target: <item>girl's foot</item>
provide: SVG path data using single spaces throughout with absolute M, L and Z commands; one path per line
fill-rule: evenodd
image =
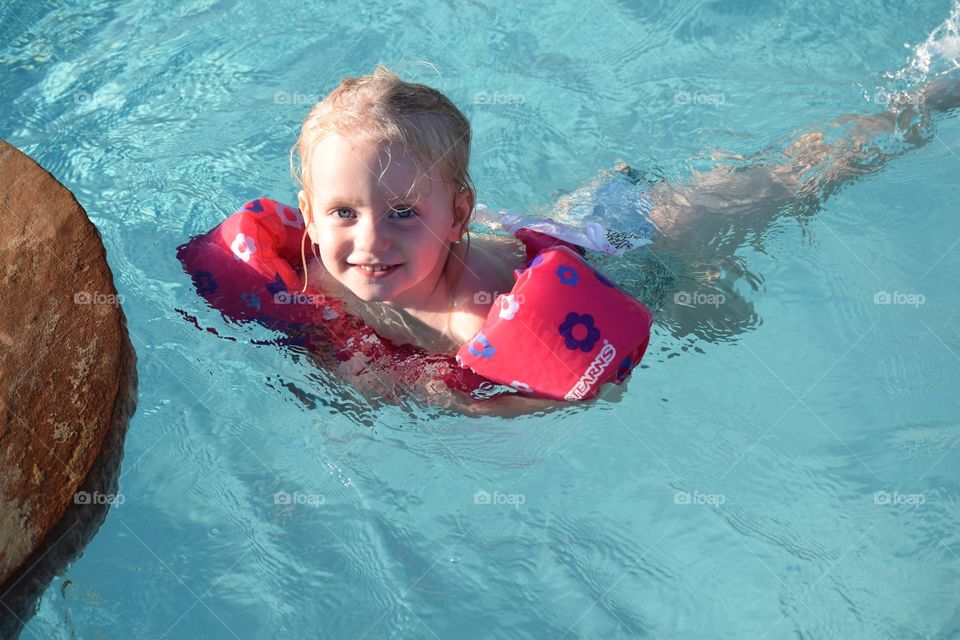
M 919 91 L 919 95 L 922 96 L 922 104 L 928 108 L 937 111 L 946 111 L 955 108 L 960 107 L 960 78 L 949 79 L 936 81 L 924 87 Z

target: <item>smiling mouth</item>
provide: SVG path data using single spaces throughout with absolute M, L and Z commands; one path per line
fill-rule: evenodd
M 348 263 L 351 267 L 368 274 L 377 274 L 390 272 L 400 265 L 391 265 L 371 264 L 369 265 L 353 264 Z
M 391 269 L 400 265 L 390 264 L 351 264 L 350 267 L 356 267 L 365 271 L 386 271 L 387 269 Z

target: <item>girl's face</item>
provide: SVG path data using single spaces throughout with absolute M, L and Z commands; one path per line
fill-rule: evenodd
M 311 194 L 309 200 L 303 190 L 299 192 L 299 201 L 312 241 L 318 246 L 320 259 L 326 272 L 362 300 L 384 302 L 412 309 L 429 309 L 444 293 L 441 283 L 450 243 L 460 239 L 462 224 L 470 210 L 469 198 L 441 180 L 438 170 L 430 166 L 427 176 L 418 176 L 415 163 L 400 146 L 331 134 L 316 143 L 312 153 L 309 180 Z M 389 267 L 384 271 L 374 271 L 370 268 Z

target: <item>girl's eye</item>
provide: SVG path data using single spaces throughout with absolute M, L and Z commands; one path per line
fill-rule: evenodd
M 391 209 L 391 215 L 397 214 L 396 219 L 408 219 L 416 215 L 416 211 L 412 207 L 399 206 Z M 333 211 L 333 214 L 340 219 L 348 219 L 352 217 L 353 211 L 348 208 L 338 208 Z
M 392 213 L 398 214 L 398 219 L 408 219 L 414 216 L 416 213 L 413 208 L 403 206 L 399 206 L 392 209 Z

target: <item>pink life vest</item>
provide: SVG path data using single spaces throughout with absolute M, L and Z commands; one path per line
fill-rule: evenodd
M 497 297 L 480 332 L 454 355 L 429 354 L 415 345 L 398 345 L 381 338 L 358 318 L 344 312 L 343 303 L 309 288 L 301 295 L 301 243 L 305 226 L 299 209 L 261 197 L 246 204 L 213 229 L 179 247 L 177 255 L 201 295 L 227 317 L 237 320 L 252 320 L 291 336 L 293 342 L 343 362 L 361 352 L 371 366 L 394 376 L 399 386 L 419 380 L 426 370 L 452 388 L 484 398 L 479 392 L 499 383 L 529 395 L 574 401 L 594 396 L 605 382 L 620 383 L 640 360 L 648 344 L 653 313 L 581 259 L 583 248 L 531 229 L 519 229 L 513 234 L 525 244 L 528 266 L 514 271 L 516 282 L 512 292 Z

